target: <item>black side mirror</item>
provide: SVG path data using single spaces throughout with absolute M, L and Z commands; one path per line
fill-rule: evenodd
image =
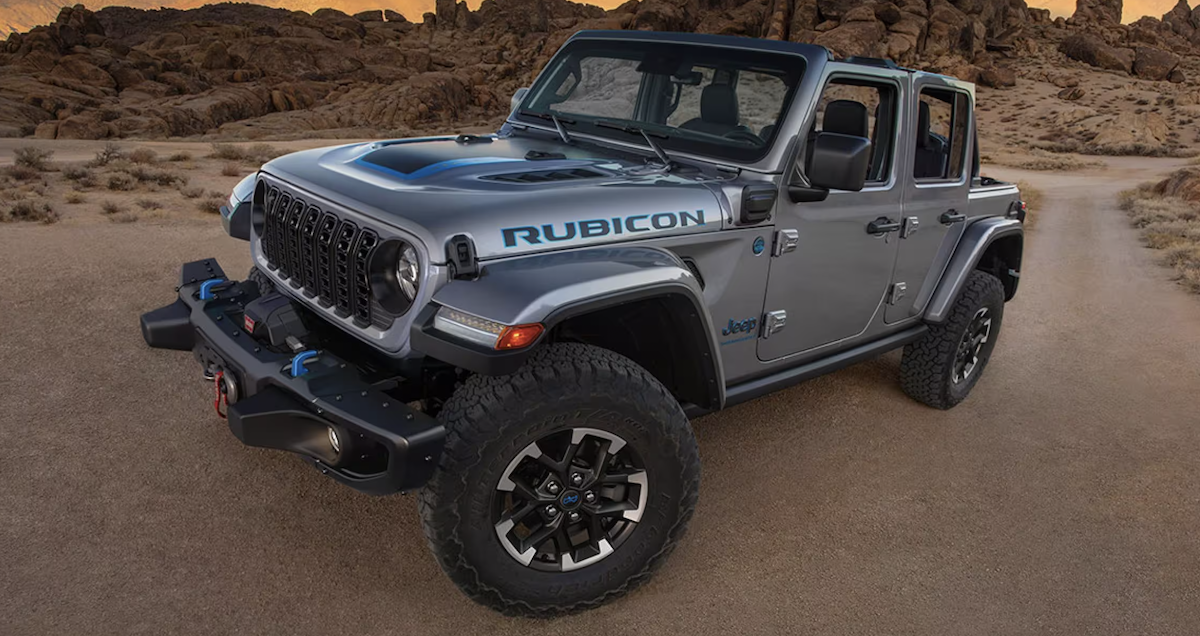
M 806 163 L 805 172 L 812 186 L 829 190 L 859 191 L 863 187 L 870 164 L 872 145 L 868 138 L 827 132 L 823 132 L 816 135 Z

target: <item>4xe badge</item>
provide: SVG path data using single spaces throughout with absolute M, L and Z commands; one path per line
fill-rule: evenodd
M 758 317 L 753 317 L 738 321 L 730 319 L 728 324 L 722 331 L 722 336 L 728 336 L 743 333 L 754 333 L 758 324 Z

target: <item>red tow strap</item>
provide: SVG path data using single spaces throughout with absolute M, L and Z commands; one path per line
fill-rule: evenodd
M 228 396 L 222 392 L 222 387 L 223 371 L 218 371 L 215 375 L 214 380 L 215 388 L 214 409 L 219 417 L 223 419 L 227 418 L 226 413 L 228 408 Z M 226 412 L 222 411 L 222 403 L 225 405 Z

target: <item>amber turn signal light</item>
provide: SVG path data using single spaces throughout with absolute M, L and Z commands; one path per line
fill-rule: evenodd
M 497 340 L 494 348 L 497 350 L 507 350 L 524 348 L 534 343 L 544 330 L 544 326 L 539 323 L 530 324 L 505 327 L 500 336 Z

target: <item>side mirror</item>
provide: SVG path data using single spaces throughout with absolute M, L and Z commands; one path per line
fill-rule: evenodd
M 860 191 L 863 187 L 870 164 L 872 145 L 868 138 L 827 132 L 823 132 L 816 135 L 806 163 L 805 171 L 810 183 L 815 187 L 830 190 Z
M 529 90 L 529 87 L 521 87 L 516 90 L 510 101 L 510 112 L 516 111 L 527 94 Z

